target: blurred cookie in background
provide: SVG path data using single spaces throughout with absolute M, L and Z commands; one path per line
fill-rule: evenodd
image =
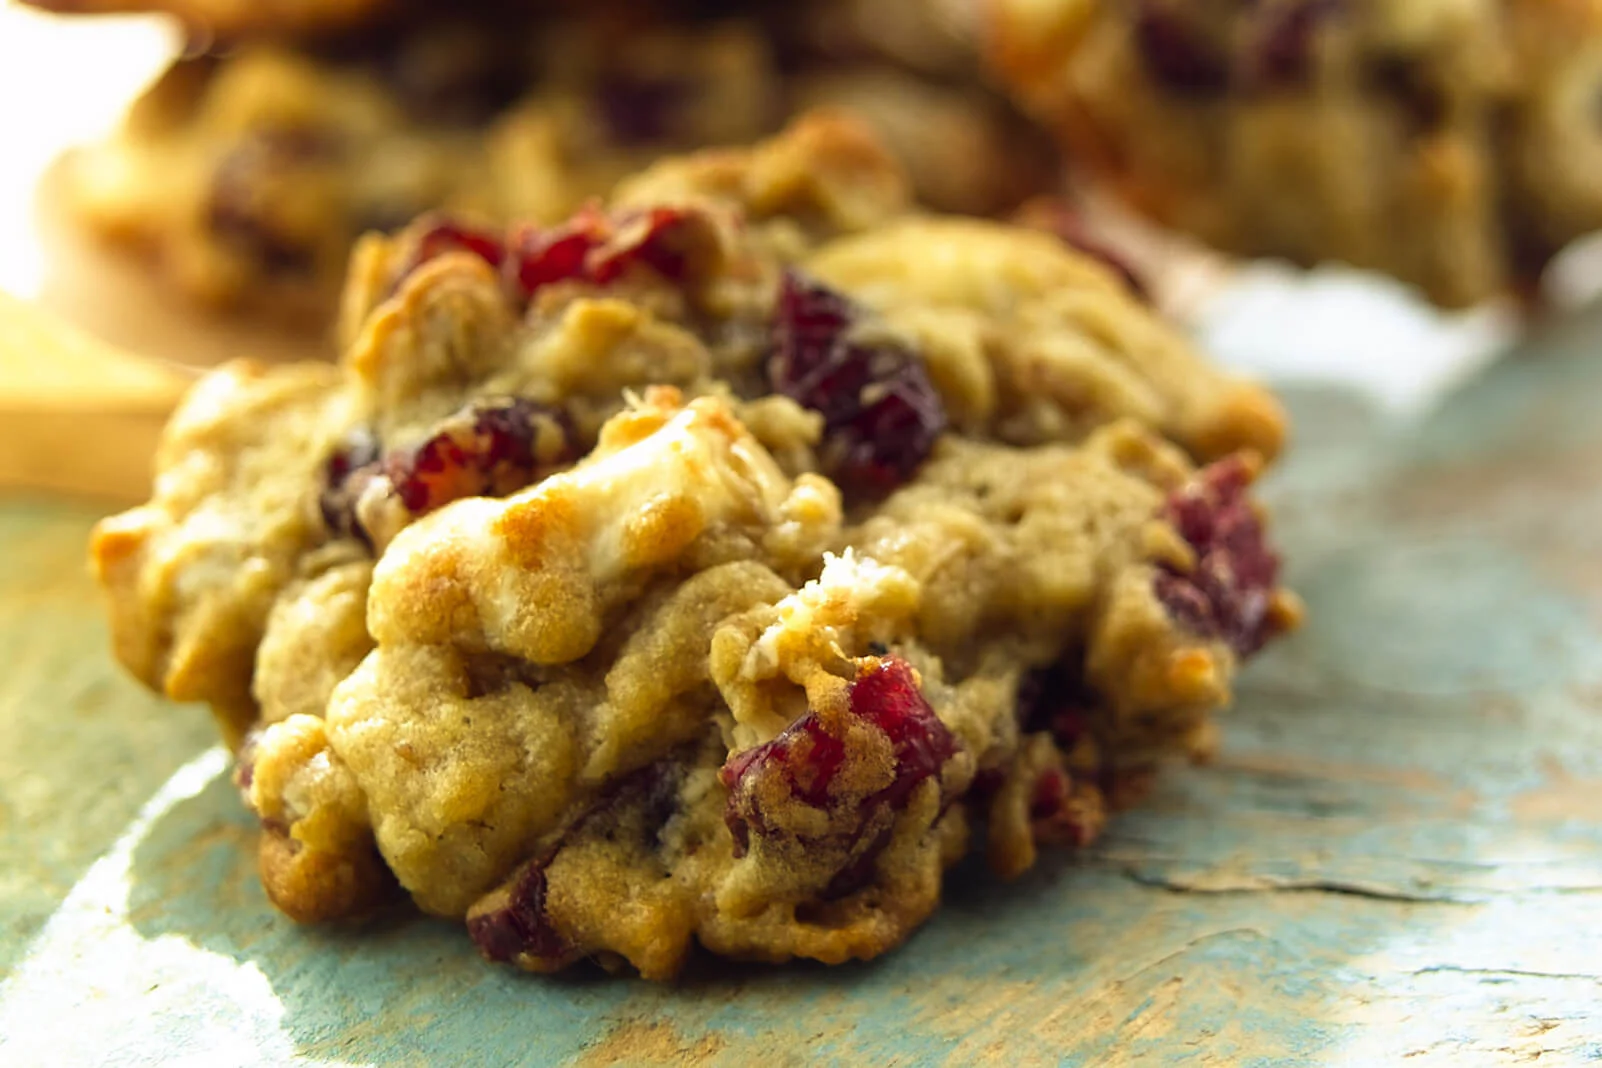
M 782 112 L 761 34 L 733 23 L 686 29 L 595 19 L 544 27 L 521 19 L 508 26 L 446 17 L 314 46 L 245 45 L 227 54 L 179 60 L 135 105 L 117 136 L 69 156 L 61 177 L 70 212 L 94 232 L 149 254 L 165 281 L 201 304 L 266 309 L 315 322 L 325 315 L 354 237 L 369 229 L 389 230 L 436 206 L 496 218 L 556 219 L 671 144 L 733 142 L 768 128 Z
M 1220 0 L 985 0 L 982 31 L 992 65 L 1023 105 L 1057 134 L 1074 162 L 1105 178 L 1127 204 L 1238 255 L 1284 257 L 1303 264 L 1336 261 L 1385 272 L 1417 286 L 1442 306 L 1464 306 L 1529 283 L 1561 246 L 1602 224 L 1602 186 L 1593 180 L 1602 152 L 1595 102 L 1602 85 L 1602 4 L 1551 0 L 1275 0 L 1249 5 Z
M 1054 180 L 1047 140 L 977 82 L 973 61 L 943 29 L 894 20 L 909 36 L 897 40 L 854 30 L 855 16 L 816 20 L 822 10 L 850 13 L 840 4 L 799 11 L 783 5 L 731 4 L 660 8 L 619 4 L 561 17 L 502 4 L 492 11 L 455 8 L 391 18 L 356 33 L 296 43 L 256 41 L 177 61 L 135 104 L 116 135 L 70 154 L 59 169 L 60 196 L 68 215 L 96 235 L 145 255 L 162 283 L 204 307 L 265 312 L 279 320 L 325 325 L 350 245 L 365 230 L 389 230 L 437 206 L 492 220 L 555 221 L 620 178 L 666 152 L 749 141 L 778 129 L 789 115 L 821 104 L 848 107 L 870 121 L 909 167 L 921 197 L 938 209 L 990 214 L 1003 212 Z

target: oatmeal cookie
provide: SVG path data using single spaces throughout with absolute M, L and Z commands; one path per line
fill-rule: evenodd
M 1238 664 L 1298 619 L 1247 487 L 1282 444 L 1283 422 L 1271 397 L 1208 366 L 1107 267 L 1042 232 L 907 211 L 902 177 L 860 126 L 822 114 L 766 144 L 661 162 L 564 223 L 488 230 L 437 217 L 361 242 L 345 297 L 341 366 L 221 367 L 200 384 L 166 433 L 152 502 L 100 524 L 92 548 L 122 660 L 142 681 L 174 697 L 210 701 L 240 754 L 237 782 L 262 822 L 260 872 L 271 900 L 301 921 L 356 915 L 401 890 L 426 912 L 462 920 L 486 957 L 545 972 L 588 958 L 666 979 L 693 946 L 754 960 L 868 958 L 897 945 L 938 906 L 942 876 L 982 824 L 990 866 L 1007 878 L 1029 868 L 1043 845 L 1084 845 L 1126 788 L 1166 757 L 1206 754 Z
M 858 109 L 910 165 L 922 199 L 945 210 L 1000 212 L 1051 180 L 1042 138 L 965 72 L 928 61 L 926 71 L 880 59 L 882 49 L 850 48 L 797 26 L 784 6 L 721 19 L 693 19 L 612 3 L 577 16 L 507 12 L 469 17 L 439 11 L 322 43 L 255 42 L 239 45 L 224 56 L 181 60 L 137 103 L 116 136 L 68 155 L 60 172 L 64 200 L 73 216 L 103 238 L 146 251 L 170 286 L 204 305 L 253 308 L 320 325 L 339 286 L 351 244 L 365 230 L 391 231 L 424 211 L 440 207 L 489 220 L 557 221 L 666 151 L 745 143 L 774 132 L 788 115 L 821 105 Z
M 993 65 L 1025 106 L 1057 132 L 1076 162 L 1103 176 L 1133 206 L 1231 251 L 1311 262 L 1338 260 L 1396 275 L 1445 305 L 1465 305 L 1527 281 L 1562 244 L 1602 224 L 1602 192 L 1589 177 L 1602 140 L 1592 105 L 1602 74 L 1602 6 L 1588 0 L 1282 0 L 1251 4 L 1227 0 L 985 0 L 986 33 Z

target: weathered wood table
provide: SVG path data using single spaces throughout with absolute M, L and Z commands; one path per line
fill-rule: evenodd
M 0 506 L 0 1064 L 319 1063 L 839 1064 L 1569 1064 L 1602 1058 L 1602 314 L 1537 339 L 1422 418 L 1398 421 L 1339 391 L 1293 391 L 1298 447 L 1270 486 L 1295 584 L 1314 610 L 1310 627 L 1249 670 L 1217 763 L 1170 773 L 1148 806 L 1119 818 L 1100 847 L 1001 888 L 959 870 L 943 911 L 903 949 L 870 966 L 726 969 L 703 961 L 681 986 L 587 977 L 533 978 L 482 965 L 457 927 L 395 916 L 359 932 L 300 930 L 270 911 L 254 877 L 251 832 L 201 710 L 169 707 L 139 691 L 114 668 L 81 553 L 92 512 L 42 500 Z

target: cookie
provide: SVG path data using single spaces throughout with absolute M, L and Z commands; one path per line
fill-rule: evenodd
M 1527 282 L 1562 244 L 1602 223 L 1602 192 L 1585 178 L 1602 139 L 1589 104 L 1602 71 L 1602 6 L 1546 0 L 1278 0 L 1250 5 L 1224 0 L 986 0 L 984 29 L 994 67 L 1024 105 L 1057 133 L 1077 164 L 1104 178 L 1132 206 L 1236 254 L 1284 257 L 1305 265 L 1332 259 L 1393 274 L 1445 305 L 1466 305 Z
M 878 48 L 817 37 L 781 7 L 757 16 L 695 21 L 613 6 L 569 18 L 516 13 L 471 17 L 437 13 L 320 44 L 246 43 L 222 56 L 181 61 L 136 105 L 118 135 L 68 156 L 60 173 L 65 203 L 73 216 L 103 238 L 145 251 L 169 286 L 203 306 L 264 310 L 279 318 L 320 323 L 338 291 L 350 246 L 363 231 L 392 229 L 438 206 L 488 220 L 556 221 L 666 151 L 743 143 L 773 133 L 796 110 L 829 105 L 859 108 L 909 164 L 923 198 L 945 210 L 999 212 L 1051 181 L 1043 140 L 967 72 L 930 53 L 921 71 L 887 62 Z
M 402 892 L 426 912 L 462 921 L 485 957 L 541 972 L 592 959 L 660 980 L 678 973 L 693 942 L 724 956 L 768 961 L 870 958 L 902 942 L 938 905 L 942 875 L 984 825 L 989 866 L 1006 878 L 1030 868 L 1042 847 L 1085 845 L 1117 803 L 1163 759 L 1205 754 L 1239 663 L 1297 622 L 1249 484 L 1283 444 L 1284 420 L 1271 396 L 1208 365 L 1107 267 L 1044 232 L 913 211 L 891 159 L 857 124 L 822 114 L 755 148 L 712 151 L 655 165 L 563 223 L 487 230 L 437 216 L 359 245 L 343 302 L 341 365 L 225 365 L 202 381 L 166 430 L 153 500 L 99 525 L 91 548 L 122 662 L 172 699 L 210 702 L 239 754 L 238 784 L 262 822 L 261 873 L 270 898 L 307 922 L 359 914 Z

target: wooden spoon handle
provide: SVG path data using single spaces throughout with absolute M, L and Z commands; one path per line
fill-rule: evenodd
M 141 500 L 149 493 L 152 460 L 162 426 L 195 378 L 194 372 L 119 350 L 42 311 L 0 291 L 0 493 L 21 488 L 69 493 L 118 502 Z

